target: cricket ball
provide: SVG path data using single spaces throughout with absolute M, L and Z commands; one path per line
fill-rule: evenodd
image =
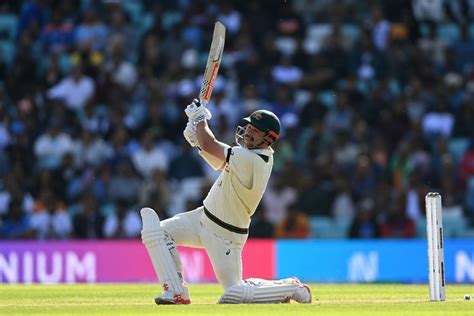
M 464 296 L 464 300 L 471 300 L 471 296 L 469 294 L 465 294 Z

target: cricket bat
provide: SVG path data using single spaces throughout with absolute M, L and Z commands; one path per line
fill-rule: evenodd
M 203 105 L 207 104 L 211 97 L 215 82 L 222 58 L 224 48 L 225 40 L 225 35 L 226 29 L 224 25 L 220 22 L 216 22 L 214 28 L 213 36 L 210 48 L 210 50 L 205 70 L 199 96 L 200 103 Z

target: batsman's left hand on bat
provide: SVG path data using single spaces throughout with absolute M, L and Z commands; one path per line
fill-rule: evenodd
M 188 117 L 190 122 L 191 122 L 195 125 L 202 121 L 211 119 L 212 115 L 208 109 L 203 105 L 201 105 L 198 99 L 194 99 L 193 102 L 186 107 L 185 112 Z

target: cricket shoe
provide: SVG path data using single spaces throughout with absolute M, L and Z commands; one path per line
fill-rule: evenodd
M 312 296 L 311 291 L 308 285 L 301 283 L 301 281 L 296 277 L 291 277 L 293 278 L 285 279 L 294 284 L 298 285 L 298 287 L 295 292 L 291 298 L 293 300 L 299 303 L 308 304 L 312 302 Z
M 163 286 L 165 290 L 164 291 L 163 295 L 155 297 L 155 303 L 158 305 L 186 305 L 191 304 L 189 293 L 189 289 L 186 287 L 184 287 L 184 292 L 181 294 L 172 292 L 172 291 L 167 290 L 167 286 L 164 284 Z

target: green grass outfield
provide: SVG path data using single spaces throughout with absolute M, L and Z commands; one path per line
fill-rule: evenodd
M 40 314 L 47 315 L 142 315 L 146 314 L 163 315 L 284 315 L 300 315 L 304 314 L 325 315 L 466 315 L 474 316 L 474 300 L 464 301 L 464 294 L 474 294 L 474 285 L 447 285 L 447 302 L 428 302 L 428 285 L 372 284 L 311 284 L 313 295 L 313 303 L 305 305 L 296 303 L 286 304 L 222 305 L 215 304 L 223 290 L 217 285 L 191 285 L 192 304 L 185 306 L 158 306 L 153 303 L 154 296 L 159 290 L 156 285 L 148 284 L 67 285 L 5 285 L 0 285 L 0 315 Z

